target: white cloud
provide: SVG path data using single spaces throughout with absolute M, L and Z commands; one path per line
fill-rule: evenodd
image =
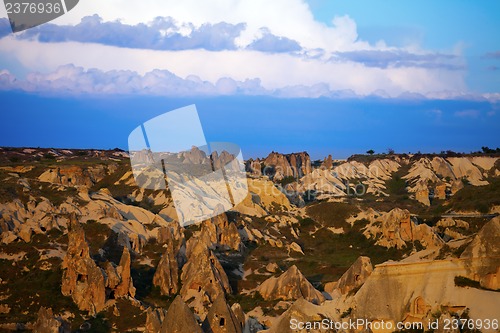
M 223 77 L 228 77 L 238 81 L 259 78 L 266 89 L 274 90 L 288 86 L 327 84 L 330 90 L 341 90 L 350 89 L 361 95 L 366 95 L 380 89 L 385 90 L 390 96 L 397 96 L 406 91 L 424 94 L 430 92 L 446 90 L 459 91 L 466 90 L 462 71 L 408 67 L 386 68 L 368 67 L 360 63 L 343 61 L 339 62 L 328 61 L 283 53 L 279 54 L 270 54 L 248 50 L 241 50 L 212 52 L 204 50 L 162 51 L 120 48 L 104 45 L 72 42 L 60 43 L 41 43 L 36 41 L 18 40 L 12 37 L 0 38 L 0 52 L 11 55 L 31 71 L 47 72 L 52 71 L 64 64 L 72 64 L 86 68 L 97 68 L 104 71 L 119 70 L 130 70 L 143 74 L 157 69 L 168 70 L 178 76 L 183 77 L 195 75 L 214 84 Z
M 307 3 L 302 0 L 209 0 L 205 1 L 193 0 L 143 0 L 139 1 L 119 0 L 83 0 L 72 10 L 52 22 L 56 24 L 78 24 L 83 17 L 97 14 L 106 21 L 120 20 L 126 24 L 148 23 L 158 16 L 168 16 L 173 17 L 180 23 L 191 23 L 198 27 L 205 23 L 214 23 L 225 22 L 233 24 L 245 23 L 247 27 L 236 43 L 240 46 L 246 47 L 262 35 L 261 28 L 266 27 L 272 34 L 298 41 L 300 45 L 311 49 L 320 48 L 330 51 L 346 51 L 369 48 L 368 43 L 357 41 L 356 23 L 349 16 L 336 17 L 332 18 L 332 27 L 316 21 Z M 5 8 L 0 5 L 0 17 L 6 17 Z
M 193 32 L 206 32 L 211 36 L 229 33 L 238 26 L 238 31 L 227 38 L 211 44 L 197 38 L 195 45 L 182 50 L 154 50 L 154 45 L 138 37 L 143 35 L 132 33 L 136 44 L 124 43 L 109 43 L 110 36 L 103 37 L 96 32 L 77 33 L 82 42 L 74 41 L 43 43 L 33 38 L 23 39 L 10 35 L 0 39 L 0 53 L 15 57 L 27 72 L 62 72 L 58 69 L 61 65 L 70 64 L 87 69 L 95 68 L 103 72 L 131 70 L 142 76 L 155 70 L 168 71 L 181 78 L 197 77 L 227 93 L 238 91 L 231 82 L 253 82 L 257 79 L 261 88 L 285 96 L 317 96 L 335 92 L 336 96 L 354 95 L 403 96 L 457 96 L 467 90 L 464 77 L 465 71 L 460 57 L 452 57 L 449 64 L 446 56 L 418 49 L 400 49 L 388 46 L 382 41 L 373 46 L 358 38 L 356 22 L 348 16 L 333 17 L 330 27 L 315 20 L 310 9 L 304 0 L 217 0 L 203 1 L 146 0 L 136 1 L 114 0 L 83 0 L 71 11 L 52 23 L 78 25 L 83 17 L 97 14 L 107 21 L 120 20 L 125 24 L 151 23 L 143 31 L 144 36 L 154 37 L 156 32 L 151 30 L 155 16 L 173 17 L 175 28 L 165 26 L 158 34 L 164 37 L 175 31 L 185 37 L 194 36 Z M 107 25 L 110 31 L 118 27 L 124 31 L 136 31 L 133 26 Z M 66 28 L 60 27 L 62 36 L 72 35 Z M 200 39 L 209 38 L 202 34 Z M 93 40 L 102 44 L 89 43 Z M 297 46 L 303 47 L 299 52 Z M 233 50 L 232 45 L 239 47 Z

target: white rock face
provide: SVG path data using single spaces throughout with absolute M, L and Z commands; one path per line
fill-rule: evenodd
M 359 162 L 355 161 L 346 162 L 331 169 L 315 169 L 309 174 L 300 179 L 299 191 L 304 192 L 308 190 L 314 190 L 324 195 L 331 196 L 343 196 L 347 195 L 347 184 L 353 181 L 355 185 L 358 179 L 364 179 L 363 183 L 368 187 L 367 193 L 371 193 L 377 195 L 388 195 L 384 192 L 386 191 L 385 182 L 392 177 L 392 173 L 398 170 L 401 166 L 398 162 L 388 159 L 380 159 L 372 162 L 367 166 Z
M 473 288 L 456 287 L 454 280 L 456 276 L 468 276 L 467 260 L 454 259 L 404 264 L 400 263 L 395 263 L 378 265 L 355 296 L 356 307 L 354 312 L 356 316 L 369 319 L 388 320 L 398 321 L 403 320 L 409 315 L 427 315 L 433 311 L 439 310 L 441 306 L 452 309 L 461 309 L 470 308 L 470 317 L 476 319 L 497 318 L 500 305 L 500 300 L 497 293 Z

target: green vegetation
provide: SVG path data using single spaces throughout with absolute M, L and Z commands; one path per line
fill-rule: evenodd
M 286 185 L 297 181 L 298 180 L 294 177 L 292 176 L 289 176 L 285 177 L 278 182 L 282 187 L 285 187 Z
M 463 276 L 456 276 L 454 280 L 456 286 L 461 287 L 467 287 L 485 290 L 491 291 L 500 292 L 499 290 L 494 290 L 482 287 L 479 282 Z
M 456 286 L 461 287 L 470 287 L 480 289 L 481 287 L 479 282 L 468 278 L 463 276 L 456 276 L 454 280 Z
M 293 262 L 312 283 L 334 281 L 340 277 L 355 261 L 360 256 L 368 256 L 374 265 L 384 262 L 391 259 L 396 261 L 413 250 L 411 246 L 401 250 L 394 248 L 387 248 L 376 245 L 374 240 L 368 239 L 362 234 L 362 229 L 366 226 L 367 220 L 362 220 L 357 222 L 343 234 L 334 234 L 326 228 L 320 228 L 313 235 L 303 231 L 300 238 L 297 242 L 303 249 L 305 256 L 300 256 Z
M 490 208 L 496 205 L 500 205 L 500 178 L 496 178 L 488 179 L 489 184 L 484 186 L 477 186 L 467 185 L 452 196 L 449 200 L 449 205 L 452 210 L 457 211 L 477 211 L 484 214 L 488 213 Z
M 60 258 L 54 257 L 44 261 L 46 265 L 51 265 L 51 269 L 42 269 L 43 263 L 40 259 L 40 253 L 45 250 L 54 249 L 59 245 L 54 242 L 67 243 L 67 237 L 59 233 L 52 234 L 51 243 L 46 235 L 34 235 L 30 243 L 19 241 L 8 244 L 0 245 L 0 251 L 7 254 L 26 253 L 22 259 L 16 262 L 4 259 L 0 259 L 0 278 L 4 286 L 5 294 L 10 296 L 1 303 L 9 304 L 11 311 L 7 314 L 0 314 L 0 323 L 7 323 L 16 322 L 25 323 L 35 320 L 40 306 L 51 307 L 56 313 L 66 311 L 78 313 L 78 309 L 70 297 L 66 297 L 61 294 L 61 286 L 62 274 Z
M 399 173 L 395 173 L 391 179 L 387 181 L 386 186 L 389 195 L 403 196 L 407 195 L 406 186 L 407 186 L 406 182 L 401 176 Z
M 346 221 L 349 217 L 354 215 L 359 212 L 358 208 L 352 204 L 335 202 L 322 202 L 308 206 L 306 210 L 308 215 L 314 220 L 320 223 L 324 226 L 339 228 L 350 228 L 350 225 Z

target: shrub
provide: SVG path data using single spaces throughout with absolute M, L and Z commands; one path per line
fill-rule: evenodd
M 454 280 L 456 286 L 460 287 L 464 287 L 481 288 L 479 282 L 468 278 L 463 276 L 456 276 Z

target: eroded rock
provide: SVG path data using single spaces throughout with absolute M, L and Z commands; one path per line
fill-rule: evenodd
M 242 333 L 242 328 L 241 323 L 233 312 L 232 310 L 226 302 L 223 294 L 220 294 L 211 307 L 203 323 L 202 327 L 205 333 Z
M 318 290 L 317 291 L 294 264 L 284 273 L 278 277 L 272 277 L 266 280 L 256 289 L 265 300 L 273 300 L 277 299 L 288 300 L 296 300 L 300 298 L 303 298 L 311 302 L 318 304 L 325 300 L 324 296 Z
M 72 214 L 70 220 L 71 229 L 68 234 L 69 243 L 67 253 L 62 264 L 63 273 L 61 290 L 63 295 L 70 296 L 77 305 L 80 310 L 87 311 L 92 315 L 97 313 L 104 309 L 105 303 L 105 286 L 103 273 L 90 256 L 88 244 L 85 239 L 84 231 L 77 220 L 75 214 Z
M 162 325 L 161 329 L 161 333 L 203 333 L 193 314 L 189 308 L 186 304 L 182 299 L 181 296 L 177 296 L 170 306 L 168 310 Z

